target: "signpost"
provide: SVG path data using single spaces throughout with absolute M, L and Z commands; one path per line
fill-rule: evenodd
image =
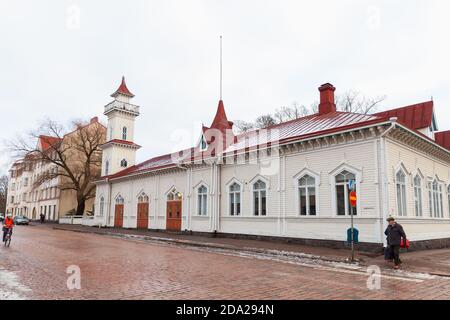
M 351 261 L 353 262 L 355 261 L 354 256 L 354 245 L 355 241 L 354 236 L 354 208 L 356 207 L 357 201 L 357 195 L 355 189 L 355 181 L 353 180 L 349 180 L 348 184 L 349 192 L 350 190 L 349 197 L 350 204 L 351 226 Z

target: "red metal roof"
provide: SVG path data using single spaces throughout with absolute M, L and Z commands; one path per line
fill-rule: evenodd
M 415 130 L 424 128 L 431 127 L 433 123 L 433 101 L 426 102 L 404 107 L 389 110 L 381 112 L 374 114 L 375 115 L 389 118 L 394 117 L 398 117 L 398 122 L 405 125 L 410 128 Z
M 306 138 L 368 125 L 387 121 L 388 119 L 382 117 L 359 114 L 340 112 L 320 115 L 316 114 L 294 120 L 270 127 L 265 130 L 257 130 L 238 135 L 236 143 L 231 144 L 225 151 L 226 153 L 267 144 L 281 143 L 286 142 L 291 139 L 297 140 Z M 194 150 L 195 152 L 195 160 L 204 157 L 204 153 L 198 151 L 197 148 L 191 148 L 179 152 L 182 156 L 178 157 L 177 153 L 168 154 L 150 159 L 140 164 L 128 168 L 113 175 L 104 178 L 108 178 L 112 179 L 145 172 L 149 172 L 160 169 L 172 167 L 176 166 L 179 159 L 191 161 L 194 160 Z
M 50 149 L 52 146 L 55 147 L 57 143 L 61 142 L 62 139 L 55 137 L 42 135 L 38 137 L 40 138 L 39 139 L 42 150 L 44 152 Z
M 433 122 L 433 102 L 432 101 L 381 112 L 371 115 L 343 112 L 332 112 L 324 114 L 314 114 L 286 122 L 263 129 L 247 132 L 236 136 L 232 143 L 227 143 L 225 153 L 254 148 L 266 145 L 282 144 L 287 142 L 301 140 L 348 130 L 355 129 L 388 121 L 392 117 L 397 117 L 398 122 L 414 130 L 431 126 Z M 162 156 L 156 157 L 112 175 L 107 178 L 116 178 L 166 168 L 175 167 L 177 157 L 172 154 L 167 154 Z M 231 130 L 233 123 L 228 121 L 222 101 L 220 101 L 217 112 L 211 127 L 224 131 Z M 197 147 L 182 151 L 184 160 L 196 160 L 204 156 Z M 437 134 L 436 142 L 449 148 L 450 140 L 450 131 L 443 133 Z M 204 134 L 209 128 L 203 126 L 202 130 Z
M 106 145 L 112 143 L 123 144 L 131 146 L 140 147 L 142 147 L 137 144 L 134 144 L 136 143 L 130 141 L 117 139 L 112 139 L 114 140 L 111 140 L 103 144 L 104 145 Z
M 110 96 L 115 97 L 119 94 L 122 94 L 126 96 L 133 97 L 134 97 L 134 93 L 133 95 L 129 90 L 126 85 L 124 76 L 122 77 L 122 81 L 118 89 Z
M 450 130 L 448 131 L 439 132 L 435 133 L 435 142 L 441 146 L 449 150 L 450 150 Z

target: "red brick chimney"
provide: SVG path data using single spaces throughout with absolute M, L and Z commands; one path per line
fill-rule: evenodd
M 328 83 L 326 83 L 319 87 L 320 97 L 319 111 L 319 115 L 321 115 L 329 113 L 336 112 L 336 108 L 335 101 L 334 92 L 336 89 L 332 84 Z

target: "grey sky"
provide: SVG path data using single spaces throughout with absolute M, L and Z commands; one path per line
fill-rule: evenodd
M 1 139 L 8 139 L 33 128 L 46 116 L 65 122 L 75 118 L 103 117 L 103 106 L 112 99 L 108 96 L 118 87 L 122 74 L 126 77 L 129 89 L 137 96 L 133 101 L 141 106 L 141 114 L 136 123 L 136 142 L 144 147 L 137 153 L 139 161 L 186 145 L 198 139 L 200 122 L 210 125 L 217 106 L 219 95 L 219 34 L 224 36 L 224 103 L 230 119 L 252 120 L 257 115 L 271 112 L 294 101 L 308 105 L 318 98 L 317 86 L 329 81 L 337 87 L 337 93 L 352 89 L 370 96 L 388 95 L 383 107 L 396 107 L 424 101 L 434 97 L 439 130 L 450 129 L 450 92 L 447 79 L 450 69 L 450 44 L 448 40 L 450 1 L 444 1 L 370 1 L 248 1 L 176 1 L 162 0 L 158 1 L 0 0 L 0 83 Z M 4 153 L 0 158 L 0 173 L 5 172 L 10 163 Z

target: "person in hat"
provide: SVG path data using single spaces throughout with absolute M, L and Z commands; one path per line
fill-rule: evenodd
M 389 224 L 385 231 L 385 235 L 387 236 L 387 242 L 394 259 L 394 269 L 398 269 L 402 262 L 400 259 L 400 249 L 401 241 L 402 237 L 405 244 L 407 241 L 406 235 L 401 225 L 397 223 L 393 217 L 389 217 L 387 220 Z

